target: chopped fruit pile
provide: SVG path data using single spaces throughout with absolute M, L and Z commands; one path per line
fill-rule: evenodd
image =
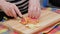
M 25 17 L 21 19 L 21 23 L 23 24 L 27 24 L 30 23 L 35 24 L 39 22 L 39 20 L 38 19 L 34 19 L 27 17 Z

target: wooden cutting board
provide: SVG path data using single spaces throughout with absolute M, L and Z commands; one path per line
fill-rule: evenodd
M 40 31 L 45 28 L 51 26 L 51 25 L 56 23 L 60 21 L 60 14 L 55 13 L 51 11 L 46 10 L 42 10 L 41 13 L 40 22 L 34 25 L 37 27 L 33 28 L 34 27 L 30 28 L 26 27 L 27 26 L 20 23 L 20 19 L 18 18 L 17 20 L 13 19 L 11 19 L 7 21 L 4 22 L 4 26 L 5 24 L 8 28 L 10 25 L 11 28 L 20 32 L 24 34 L 29 34 L 36 33 L 34 32 Z M 26 17 L 28 15 L 23 15 Z M 30 23 L 29 25 L 31 25 Z M 28 25 L 28 24 L 27 23 L 27 25 Z

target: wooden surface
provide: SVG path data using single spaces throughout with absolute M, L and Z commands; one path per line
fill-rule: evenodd
M 11 28 L 18 31 L 23 33 L 24 34 L 30 34 L 34 33 L 38 31 L 40 31 L 45 28 L 48 27 L 53 24 L 58 23 L 56 22 L 60 21 L 60 14 L 55 13 L 51 11 L 46 10 L 42 10 L 41 13 L 40 22 L 36 24 L 34 24 L 38 27 L 36 28 L 27 28 L 26 25 L 24 25 L 20 23 L 20 19 L 14 20 L 16 19 L 12 19 L 4 22 L 4 26 L 5 24 L 8 28 L 10 25 Z M 28 15 L 23 15 L 26 16 Z M 27 23 L 27 25 L 28 25 L 28 24 Z M 29 25 L 30 25 L 30 24 L 29 23 Z

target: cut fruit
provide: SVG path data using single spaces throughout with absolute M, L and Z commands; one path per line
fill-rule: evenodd
M 22 18 L 21 21 L 22 24 L 27 24 L 27 18 Z
M 32 19 L 32 17 L 29 21 L 29 23 L 35 24 L 39 22 L 39 20 L 37 19 Z
M 21 23 L 24 24 L 29 24 L 27 23 L 35 24 L 39 22 L 39 20 L 38 19 L 34 19 L 27 17 L 25 17 L 21 19 Z

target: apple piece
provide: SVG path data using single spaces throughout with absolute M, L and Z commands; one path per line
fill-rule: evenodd
M 23 24 L 27 24 L 28 22 L 28 17 L 25 17 L 21 19 L 21 23 Z
M 21 23 L 24 24 L 29 24 L 27 23 L 35 24 L 39 22 L 39 19 L 33 19 L 29 17 L 25 17 L 21 19 Z

